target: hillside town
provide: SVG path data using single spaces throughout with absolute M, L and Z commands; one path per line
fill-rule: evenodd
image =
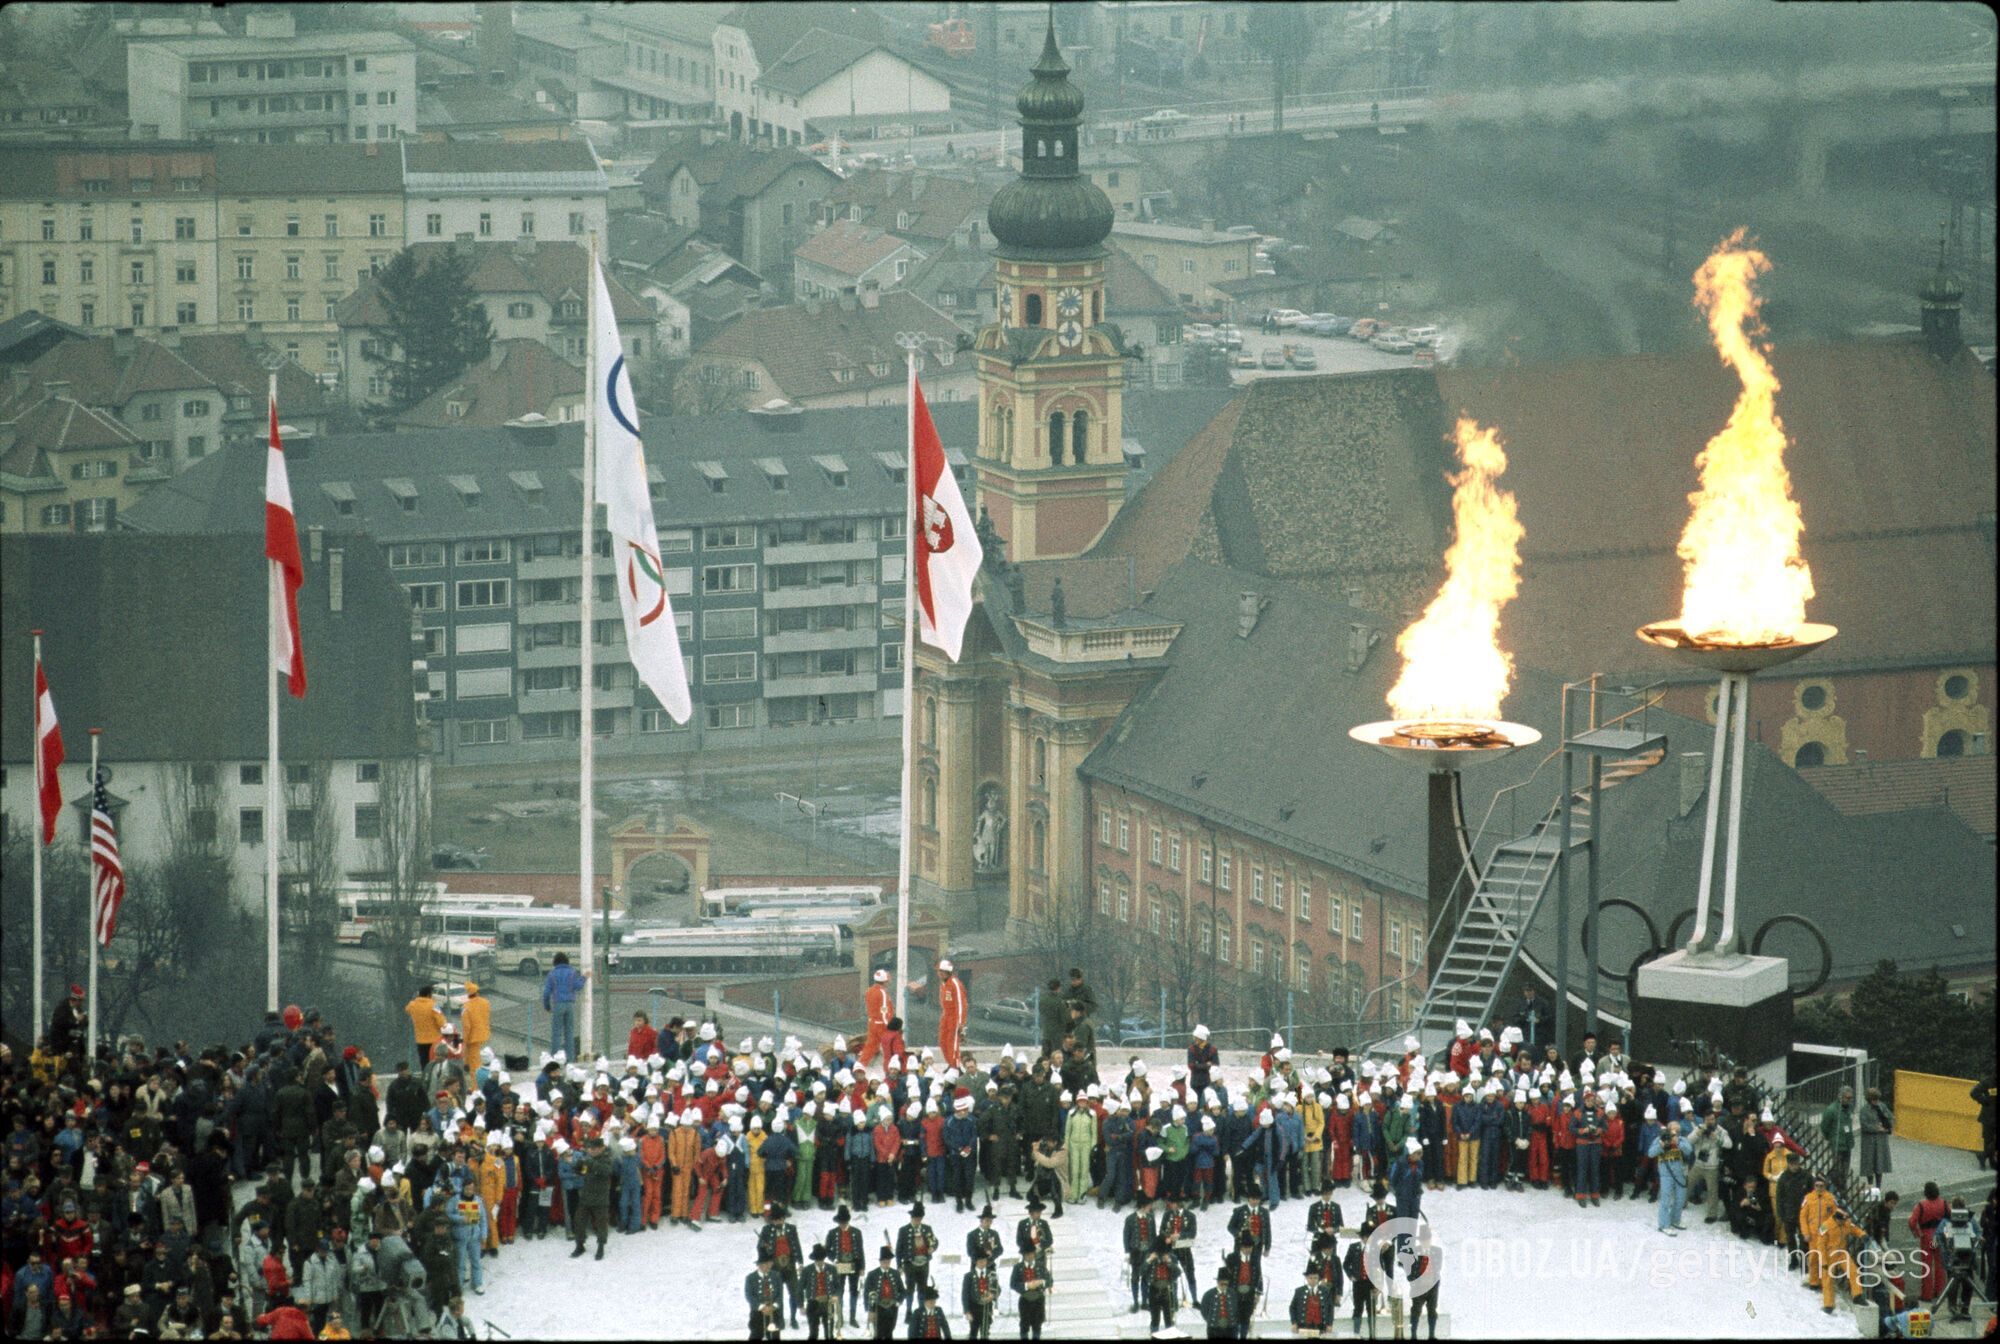
M 894 1338 L 1981 1337 L 1994 1331 L 2000 1212 L 1995 1162 L 1995 20 L 1978 7 L 1074 0 L 194 4 L 29 0 L 0 11 L 0 917 L 0 1325 L 17 1338 Z

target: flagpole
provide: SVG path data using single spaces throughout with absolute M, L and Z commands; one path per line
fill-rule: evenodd
M 580 946 L 583 980 L 578 1031 L 579 1055 L 586 1055 L 592 1038 L 595 956 L 593 934 L 594 836 L 593 815 L 594 775 L 594 582 L 595 461 L 597 408 L 597 330 L 595 294 L 598 238 L 593 230 L 587 240 L 588 270 L 585 278 L 587 318 L 586 349 L 586 397 L 582 475 L 581 660 L 579 711 L 580 739 Z
M 33 773 L 35 792 L 32 874 L 33 987 L 30 1041 L 36 1040 L 45 1028 L 44 1005 L 43 849 L 41 712 L 40 707 L 41 629 L 31 631 L 33 638 L 33 660 L 38 679 L 30 697 L 34 704 Z
M 276 1012 L 280 1005 L 279 968 L 279 847 L 284 821 L 279 774 L 280 767 L 278 674 L 269 651 L 277 649 L 277 629 L 286 618 L 281 609 L 282 568 L 278 560 L 267 559 L 267 634 L 264 676 L 267 687 L 267 759 L 265 777 L 265 815 L 266 959 L 266 1011 Z M 275 409 L 278 377 L 274 371 L 269 378 L 268 405 Z
M 87 936 L 89 947 L 87 991 L 87 1065 L 96 1060 L 99 1029 L 98 1003 L 99 955 L 99 914 L 95 859 L 85 865 L 87 879 L 89 922 Z M 102 729 L 90 728 L 89 733 L 91 744 L 91 763 L 90 767 L 91 807 L 95 807 L 95 791 L 99 785 L 99 741 Z M 93 812 L 89 829 L 94 833 L 95 825 Z
M 902 660 L 904 681 L 901 734 L 901 822 L 899 829 L 896 989 L 897 1017 L 905 1016 L 908 977 L 911 869 L 912 725 L 916 712 L 914 689 L 914 656 L 918 598 L 913 567 L 916 543 L 915 529 L 919 524 L 916 508 L 915 411 L 917 392 L 917 360 L 922 338 L 917 333 L 898 333 L 896 340 L 905 350 L 907 364 L 905 490 L 905 619 Z

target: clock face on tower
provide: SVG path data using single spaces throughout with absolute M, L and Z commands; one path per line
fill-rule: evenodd
M 1013 292 L 1010 286 L 1003 283 L 998 288 L 997 294 L 998 310 L 1002 326 L 1012 325 L 1012 304 Z
M 1057 332 L 1060 344 L 1067 348 L 1073 348 L 1079 345 L 1082 333 L 1082 326 L 1072 318 L 1066 318 L 1058 324 Z
M 1057 296 L 1057 307 L 1059 315 L 1067 320 L 1080 317 L 1083 307 L 1083 298 L 1080 290 L 1075 286 L 1061 288 Z

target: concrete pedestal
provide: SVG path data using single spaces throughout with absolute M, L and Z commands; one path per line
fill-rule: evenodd
M 1699 1040 L 1753 1070 L 1761 1072 L 1775 1063 L 1781 1072 L 1793 1038 L 1793 1006 L 1787 961 L 1782 958 L 1713 953 L 1693 954 L 1681 948 L 1639 968 L 1630 1051 L 1634 1058 L 1657 1061 L 1686 1060 L 1690 1042 Z

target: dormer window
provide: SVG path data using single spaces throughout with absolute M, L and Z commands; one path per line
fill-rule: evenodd
M 910 228 L 912 217 L 909 211 L 899 211 L 897 215 L 897 220 L 896 227 L 900 230 L 906 230 Z
M 870 374 L 877 377 L 887 377 L 890 367 L 887 361 L 879 361 L 869 364 Z
M 1053 142 L 1053 156 L 1061 159 L 1064 155 L 1064 142 L 1060 137 Z

